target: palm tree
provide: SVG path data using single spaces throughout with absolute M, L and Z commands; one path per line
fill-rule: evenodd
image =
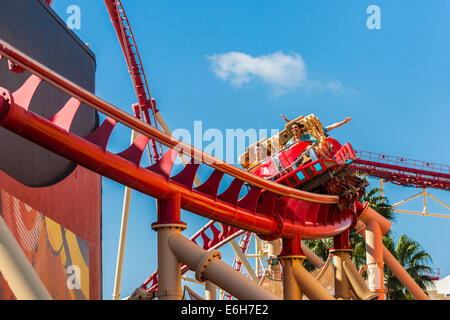
M 391 221 L 395 221 L 395 216 L 392 210 L 392 207 L 385 196 L 381 196 L 381 188 L 372 188 L 362 197 L 361 202 L 368 202 L 370 207 L 382 215 L 387 219 Z M 365 241 L 363 237 L 355 232 L 355 230 L 350 230 L 350 245 L 354 250 L 352 254 L 352 260 L 357 268 L 365 264 L 366 260 L 366 252 Z M 317 240 L 308 240 L 304 242 L 313 252 L 325 261 L 328 258 L 329 250 L 333 245 L 333 241 L 332 237 L 327 239 Z M 304 266 L 308 271 L 312 271 L 315 267 L 307 261 L 305 261 Z
M 431 256 L 421 247 L 419 243 L 402 234 L 399 239 L 395 248 L 394 241 L 389 237 L 384 237 L 383 242 L 386 247 L 393 255 L 424 292 L 429 287 L 434 285 L 432 281 L 425 273 L 431 269 L 429 265 L 432 261 Z M 389 268 L 385 265 L 384 272 L 385 284 L 387 291 L 387 298 L 390 300 L 410 300 L 414 299 L 410 293 L 405 288 L 395 276 Z
M 333 238 L 325 238 L 327 239 L 311 240 L 305 240 L 304 242 L 306 246 L 310 249 L 324 261 L 326 261 L 329 254 L 329 250 L 332 248 L 333 244 Z M 310 272 L 312 272 L 316 268 L 312 263 L 307 260 L 305 260 L 303 264 L 304 267 Z
M 432 260 L 429 254 L 423 250 L 419 243 L 409 238 L 405 235 L 401 236 L 397 243 L 397 247 L 395 247 L 391 230 L 383 238 L 383 243 L 415 281 L 421 289 L 425 290 L 434 284 L 429 277 L 425 275 L 425 272 L 430 270 L 429 264 Z M 368 202 L 370 207 L 390 221 L 395 221 L 396 217 L 392 211 L 392 207 L 386 197 L 380 195 L 381 188 L 372 188 L 362 197 L 361 202 Z M 392 272 L 386 265 L 384 269 L 385 286 L 388 291 L 387 294 L 389 300 L 409 300 L 414 299 Z M 353 230 L 350 230 L 350 245 L 353 249 L 352 260 L 357 268 L 366 264 L 366 247 L 364 238 Z M 305 244 L 315 253 L 325 261 L 329 255 L 329 250 L 333 245 L 333 238 L 305 241 Z M 304 266 L 308 271 L 312 271 L 316 268 L 306 260 Z M 367 276 L 364 272 L 363 277 Z
M 395 248 L 391 230 L 383 238 L 383 242 L 386 247 L 394 256 L 424 292 L 433 283 L 429 277 L 423 274 L 431 269 L 428 264 L 432 261 L 430 255 L 421 247 L 419 243 L 409 238 L 403 234 L 399 239 Z M 395 221 L 396 217 L 386 197 L 381 196 L 381 188 L 373 188 L 364 195 L 361 200 L 363 202 L 368 202 L 370 207 L 387 219 L 391 221 Z M 388 291 L 387 296 L 388 300 L 395 300 L 414 299 L 388 267 L 386 265 L 384 269 L 385 284 Z M 354 249 L 352 259 L 357 267 L 365 264 L 365 242 L 361 235 L 357 235 L 351 232 L 350 235 L 351 245 Z
M 361 197 L 361 202 L 368 202 L 370 207 L 376 211 L 381 215 L 387 219 L 393 222 L 397 219 L 396 218 L 391 206 L 387 198 L 381 195 L 381 189 L 376 187 L 366 192 L 362 198 Z
M 371 208 L 390 221 L 395 221 L 396 218 L 391 206 L 387 198 L 381 195 L 381 189 L 375 187 L 366 192 L 361 199 L 363 203 L 367 202 Z M 358 268 L 366 263 L 366 250 L 365 241 L 363 237 L 359 234 L 357 234 L 354 230 L 350 230 L 350 245 L 354 250 L 352 254 L 352 260 L 356 267 Z M 390 236 L 391 232 L 390 230 L 386 236 Z

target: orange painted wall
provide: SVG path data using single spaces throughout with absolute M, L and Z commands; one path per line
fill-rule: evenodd
M 1 215 L 52 296 L 56 299 L 102 299 L 101 210 L 101 176 L 94 173 L 82 167 L 78 166 L 67 178 L 55 185 L 47 187 L 31 188 L 23 185 L 0 170 Z M 0 299 L 11 299 L 15 298 L 5 280 L 0 273 Z

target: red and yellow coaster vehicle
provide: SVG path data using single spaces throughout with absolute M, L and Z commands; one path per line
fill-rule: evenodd
M 352 204 L 355 200 L 359 200 L 364 193 L 367 182 L 350 173 L 347 168 L 356 158 L 354 151 L 349 143 L 342 145 L 336 140 L 328 136 L 324 131 L 321 122 L 312 114 L 306 117 L 302 116 L 288 123 L 283 131 L 269 139 L 264 138 L 248 147 L 246 153 L 241 155 L 240 162 L 246 170 L 258 176 L 287 186 L 317 193 L 340 195 L 343 204 Z M 285 144 L 293 136 L 290 128 L 293 123 L 300 123 L 306 128 L 305 132 L 316 138 L 318 142 L 314 142 L 298 140 L 290 145 Z M 311 161 L 310 152 L 315 152 L 318 160 Z

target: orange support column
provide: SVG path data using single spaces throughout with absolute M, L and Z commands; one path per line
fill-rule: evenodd
M 369 220 L 366 225 L 366 257 L 368 280 L 369 289 L 374 293 L 378 294 L 378 300 L 385 300 L 384 277 L 383 247 L 382 236 L 382 232 L 380 226 L 378 222 L 374 220 Z
M 383 244 L 383 256 L 384 262 L 391 270 L 408 291 L 414 296 L 416 300 L 430 300 L 430 299 L 407 272 L 389 251 Z M 355 227 L 356 232 L 361 234 L 365 240 L 366 238 L 366 225 L 362 221 L 358 221 L 357 225 Z
M 303 262 L 306 258 L 301 248 L 301 239 L 300 235 L 290 239 L 283 239 L 283 247 L 279 257 L 281 263 L 283 267 L 283 291 L 285 300 L 302 300 L 302 294 L 301 289 L 299 285 L 294 276 L 293 270 L 298 266 L 302 266 Z
M 157 296 L 159 300 L 181 300 L 182 296 L 181 279 L 181 265 L 178 259 L 172 252 L 169 247 L 168 239 L 175 234 L 180 234 L 180 232 L 186 228 L 186 224 L 180 221 L 180 195 L 178 195 L 168 200 L 157 200 L 157 207 L 158 221 L 152 225 L 152 229 L 158 232 L 158 291 Z
M 329 251 L 334 255 L 335 279 L 335 296 L 337 299 L 340 298 L 344 300 L 350 300 L 350 283 L 344 268 L 344 261 L 350 257 L 350 253 L 353 251 L 350 247 L 349 242 L 349 234 L 348 229 L 340 234 L 334 237 L 334 241 L 333 248 Z
M 362 204 L 358 202 L 355 202 L 358 212 L 360 221 L 365 223 L 365 232 L 361 232 L 366 241 L 366 257 L 368 280 L 368 285 L 371 292 L 378 294 L 378 300 L 384 300 L 386 291 L 384 287 L 384 271 L 383 250 L 384 246 L 381 238 L 388 232 L 393 223 L 388 220 L 369 207 L 368 203 Z M 361 226 L 358 228 L 358 224 L 354 227 L 360 230 Z
M 255 282 L 222 261 L 220 253 L 216 250 L 208 251 L 203 249 L 194 242 L 186 238 L 180 234 L 173 234 L 168 241 L 169 247 L 175 256 L 192 270 L 195 271 L 195 276 L 196 280 L 201 282 L 210 281 L 222 289 L 228 292 L 240 300 L 278 300 L 279 298 L 267 290 L 261 287 Z

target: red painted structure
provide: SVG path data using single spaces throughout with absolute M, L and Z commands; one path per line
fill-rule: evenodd
M 249 232 L 245 232 L 241 237 L 241 239 L 239 243 L 239 248 L 244 256 L 245 255 L 246 255 L 248 251 L 250 242 L 252 238 L 253 234 L 253 233 Z M 240 272 L 242 271 L 243 263 L 236 254 L 233 263 L 233 267 L 236 271 Z M 232 299 L 232 295 L 230 293 L 226 293 L 225 295 L 225 299 L 230 300 Z
M 238 228 L 254 232 L 267 239 L 282 237 L 289 239 L 295 237 L 299 244 L 300 237 L 314 239 L 340 235 L 356 222 L 356 208 L 338 209 L 339 197 L 311 193 L 289 188 L 298 184 L 281 185 L 269 182 L 227 164 L 168 136 L 153 127 L 148 110 L 155 112 L 155 105 L 151 97 L 131 30 L 120 2 L 105 0 L 110 16 L 117 15 L 113 22 L 128 64 L 136 91 L 140 113 L 144 114 L 145 124 L 86 91 L 4 43 L 0 44 L 2 54 L 21 67 L 35 74 L 14 94 L 5 89 L 0 90 L 0 125 L 9 130 L 54 152 L 109 178 L 161 200 L 169 199 L 176 195 L 180 196 L 182 208 L 225 224 L 224 231 L 220 232 L 210 223 L 209 227 L 213 234 L 212 239 L 208 238 L 204 230 L 197 234 L 193 241 L 199 236 L 203 239 L 203 247 L 209 250 L 244 232 Z M 58 113 L 47 120 L 28 110 L 29 103 L 42 79 L 68 93 L 72 97 Z M 71 122 L 82 101 L 109 117 L 98 130 L 84 138 L 70 133 Z M 195 160 L 210 163 L 215 170 L 206 182 L 197 188 L 193 188 L 193 182 L 200 163 L 191 163 L 178 175 L 170 177 L 171 170 L 176 153 L 173 148 L 180 148 Z M 118 154 L 112 154 L 106 150 L 110 134 L 118 121 L 142 134 L 130 148 Z M 158 163 L 147 168 L 140 167 L 140 161 L 146 145 L 151 140 L 154 158 Z M 218 187 L 225 173 L 235 178 L 229 188 L 222 194 L 218 194 Z M 160 160 L 155 142 L 165 144 L 169 149 Z M 240 190 L 245 183 L 250 187 L 247 195 L 239 199 Z M 339 148 L 338 155 L 352 152 L 347 143 L 343 149 Z M 329 167 L 321 160 L 308 166 L 319 165 Z M 50 5 L 52 0 L 45 0 Z
M 350 170 L 370 176 L 383 179 L 386 182 L 390 182 L 402 186 L 421 188 L 432 188 L 450 191 L 450 165 L 439 164 L 423 161 L 410 159 L 402 157 L 388 155 L 364 151 L 355 151 L 357 158 L 350 167 Z M 440 280 L 440 268 L 436 268 L 426 271 L 423 275 L 428 277 L 432 280 Z
M 8 132 L 1 130 L 0 137 L 1 154 L 0 173 L 0 215 L 31 265 L 54 300 L 88 299 L 93 300 L 102 299 L 102 217 L 101 176 L 80 166 L 60 158 L 43 149 Z M 29 54 L 38 57 L 88 90 L 95 90 L 95 56 L 49 7 L 52 1 L 41 1 L 13 0 L 15 1 L 2 1 L 1 16 L 0 38 L 6 39 Z M 19 93 L 15 96 L 19 103 L 27 106 L 36 113 L 47 115 L 52 106 L 64 102 L 65 95 L 52 87 L 41 87 L 38 95 L 33 97 L 32 101 L 27 100 L 27 95 Z M 16 88 L 30 76 L 27 72 L 6 59 L 0 59 L 1 70 L 0 85 Z M 80 134 L 85 134 L 96 128 L 95 112 L 82 106 L 73 122 L 72 130 Z M 12 285 L 0 274 L 0 300 L 16 299 Z M 40 80 L 34 77 L 26 84 L 31 86 L 37 85 Z M 78 285 L 74 285 L 73 277 L 76 271 Z M 72 63 L 68 64 L 65 60 L 68 52 Z M 71 107 L 80 102 L 72 100 L 70 102 Z M 56 114 L 54 120 L 61 115 Z
M 173 139 L 160 131 L 127 114 L 76 85 L 3 42 L 0 42 L 0 50 L 3 55 L 34 74 L 21 89 L 12 94 L 4 88 L 0 93 L 0 125 L 52 151 L 100 174 L 156 198 L 164 200 L 179 194 L 181 201 L 181 208 L 231 226 L 253 232 L 264 238 L 271 239 L 280 237 L 289 238 L 301 234 L 304 239 L 315 239 L 334 236 L 348 229 L 356 220 L 355 209 L 338 209 L 339 200 L 337 196 L 310 193 L 267 181 L 228 164 L 179 141 Z M 180 147 L 196 161 L 205 161 L 215 169 L 208 180 L 197 188 L 193 188 L 193 180 L 200 164 L 194 162 L 186 166 L 184 170 L 174 177 L 169 176 L 177 152 L 170 148 L 158 162 L 147 169 L 139 166 L 146 143 L 151 138 L 171 148 Z M 36 92 L 40 77 L 69 94 L 73 97 L 55 116 L 45 119 L 29 111 L 26 103 Z M 77 99 L 110 116 L 97 130 L 87 137 L 83 138 L 69 132 L 71 122 L 78 106 Z M 111 133 L 117 121 L 146 135 L 140 135 L 130 148 L 118 154 L 109 153 L 106 148 Z M 225 173 L 236 177 L 227 190 L 218 195 L 218 187 Z M 239 195 L 244 182 L 250 186 L 248 194 L 239 200 Z
M 437 164 L 429 162 L 408 159 L 406 158 L 375 153 L 363 151 L 356 151 L 357 159 L 351 167 L 351 170 L 366 174 L 369 176 L 381 178 L 387 182 L 391 182 L 398 185 L 407 186 L 412 186 L 420 188 L 433 188 L 450 191 L 450 165 Z
M 142 115 L 146 123 L 152 125 L 152 119 L 149 112 L 150 108 L 152 111 L 153 119 L 155 128 L 158 128 L 157 121 L 155 115 L 156 111 L 156 105 L 155 101 L 151 96 L 147 80 L 136 42 L 130 25 L 122 4 L 120 0 L 105 0 L 105 4 L 117 35 L 120 44 L 127 64 L 134 87 L 138 103 L 133 106 L 135 116 L 140 119 Z M 155 141 L 151 139 L 152 151 L 154 160 L 158 161 L 160 157 Z
M 18 211 L 16 207 L 11 213 L 10 229 L 16 235 L 16 239 L 34 267 L 51 295 L 55 299 L 84 299 L 97 300 L 102 298 L 102 256 L 101 233 L 101 177 L 79 165 L 67 178 L 60 182 L 51 186 L 37 188 L 27 187 L 0 170 L 0 193 L 4 202 L 5 194 L 9 194 L 14 200 L 14 207 L 26 206 L 32 210 Z M 87 246 L 83 263 L 89 268 L 82 271 L 87 278 L 87 282 L 81 285 L 88 288 L 82 297 L 79 290 L 74 298 L 66 287 L 67 280 L 66 269 L 70 264 L 75 263 L 73 250 L 78 251 L 84 248 L 66 247 L 52 248 L 50 240 L 45 233 L 45 223 L 42 223 L 43 228 L 39 230 L 39 236 L 33 241 L 28 240 L 30 234 L 36 235 L 38 224 L 35 217 L 31 216 L 33 212 L 37 213 L 37 217 L 44 215 L 45 220 L 50 219 L 64 229 L 64 235 L 70 231 L 86 242 Z M 0 273 L 0 286 L 3 295 L 0 299 L 8 299 L 14 296 Z M 64 251 L 65 258 L 61 259 L 60 257 Z M 61 264 L 60 260 L 64 260 L 67 265 Z M 0 207 L 6 211 L 6 207 L 2 207 L 0 200 Z M 14 232 L 15 227 L 18 232 Z
M 429 270 L 426 270 L 422 272 L 421 273 L 422 276 L 428 276 L 431 280 L 435 281 L 440 279 L 440 269 L 438 268 L 433 268 Z
M 25 138 L 104 176 L 161 200 L 169 199 L 175 196 L 180 196 L 182 208 L 197 214 L 233 227 L 256 233 L 262 238 L 269 239 L 294 237 L 300 235 L 305 239 L 316 239 L 334 236 L 347 230 L 357 221 L 356 208 L 342 209 L 338 208 L 339 200 L 337 196 L 311 193 L 270 182 L 237 168 L 170 137 L 156 129 L 102 100 L 18 51 L 4 42 L 0 42 L 0 53 L 34 74 L 20 89 L 13 93 L 5 89 L 0 89 L 0 126 L 18 134 Z M 41 78 L 73 96 L 55 116 L 45 119 L 28 110 L 27 102 L 31 99 L 38 87 Z M 109 116 L 100 127 L 89 136 L 82 138 L 70 132 L 70 125 L 81 100 L 82 101 Z M 128 149 L 118 154 L 114 154 L 106 150 L 110 135 L 117 121 L 142 133 Z M 170 148 L 157 163 L 147 168 L 140 167 L 139 164 L 147 142 L 151 138 L 162 143 Z M 173 148 L 179 148 L 183 150 L 195 160 L 176 176 L 170 177 L 171 169 L 177 153 Z M 206 182 L 193 189 L 193 181 L 199 166 L 195 161 L 203 160 L 215 169 Z M 226 191 L 218 195 L 219 185 L 225 173 L 235 178 Z M 239 200 L 239 194 L 245 182 L 249 187 L 249 192 Z
M 349 209 L 340 214 L 336 205 L 339 199 L 335 196 L 314 194 L 268 182 L 232 166 L 224 164 L 210 164 L 218 167 L 204 184 L 194 189 L 193 180 L 199 164 L 192 163 L 176 176 L 170 179 L 170 172 L 177 152 L 170 148 L 158 163 L 148 168 L 139 167 L 142 154 L 149 138 L 143 135 L 139 136 L 131 147 L 119 154 L 112 154 L 105 149 L 116 121 L 109 118 L 101 125 L 99 129 L 84 139 L 68 132 L 76 105 L 69 103 L 55 116 L 46 120 L 14 102 L 23 95 L 33 96 L 36 86 L 35 76 L 29 79 L 33 85 L 26 84 L 13 94 L 2 88 L 0 100 L 0 125 L 52 151 L 111 179 L 159 199 L 167 199 L 176 194 L 181 194 L 181 204 L 184 209 L 215 220 L 257 233 L 262 236 L 291 237 L 300 232 L 307 238 L 317 238 L 331 236 L 340 232 L 349 227 L 353 219 L 353 215 Z M 156 140 L 167 143 L 170 147 L 176 147 L 177 143 L 161 132 L 139 121 L 137 127 L 141 127 Z M 238 176 L 224 193 L 218 195 L 218 188 L 224 173 Z M 244 182 L 252 185 L 245 198 L 239 199 L 239 194 Z M 2 45 L 0 50 L 5 56 L 12 52 Z M 127 124 L 137 120 L 127 114 Z M 109 111 L 121 114 L 118 109 L 114 108 Z M 304 223 L 308 218 L 313 225 Z M 274 215 L 273 210 L 280 213 Z

